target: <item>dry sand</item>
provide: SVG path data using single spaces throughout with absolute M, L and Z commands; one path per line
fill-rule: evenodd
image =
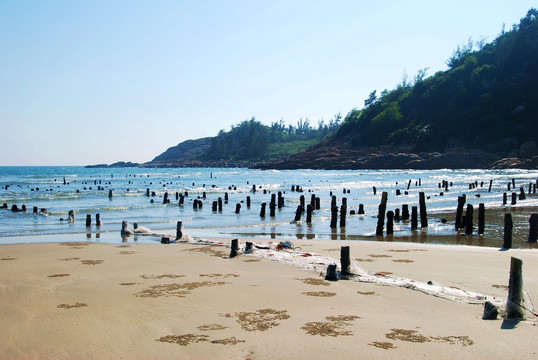
M 443 299 L 406 288 L 349 281 L 326 282 L 319 273 L 244 254 L 230 260 L 228 247 L 185 244 L 156 245 L 146 244 L 117 245 L 92 243 L 0 245 L 0 359 L 323 359 L 327 358 L 410 359 L 420 358 L 457 359 L 483 359 L 538 358 L 536 317 L 531 315 L 524 321 L 482 320 L 483 307 Z M 430 281 L 493 296 L 506 297 L 511 255 L 522 259 L 525 290 L 532 299 L 538 299 L 538 250 L 516 250 L 502 251 L 492 248 L 364 241 L 298 241 L 294 244 L 307 251 L 339 259 L 340 246 L 351 245 L 351 258 L 357 260 L 363 269 L 426 282 Z

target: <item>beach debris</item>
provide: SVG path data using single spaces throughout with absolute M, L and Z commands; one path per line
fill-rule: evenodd
M 251 254 L 253 251 L 253 243 L 251 242 L 246 242 L 246 244 L 244 252 L 246 254 Z
M 264 309 L 260 309 L 252 312 L 239 312 L 232 314 L 228 313 L 219 315 L 229 318 L 236 318 L 242 329 L 248 331 L 266 331 L 273 327 L 280 326 L 278 320 L 285 320 L 290 318 L 290 316 L 286 310 Z

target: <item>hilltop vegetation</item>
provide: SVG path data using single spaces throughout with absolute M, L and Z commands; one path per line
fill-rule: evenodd
M 348 114 L 339 130 L 329 143 L 347 143 L 353 147 L 389 145 L 399 146 L 413 144 L 417 151 L 440 151 L 456 146 L 462 146 L 490 151 L 503 156 L 519 144 L 527 140 L 536 141 L 538 133 L 538 57 L 538 11 L 532 8 L 523 19 L 509 31 L 503 31 L 492 43 L 470 42 L 457 48 L 447 62 L 448 70 L 426 77 L 427 69 L 420 71 L 411 82 L 405 79 L 392 91 L 385 90 L 377 97 L 376 91 L 372 91 L 362 110 L 354 109 Z

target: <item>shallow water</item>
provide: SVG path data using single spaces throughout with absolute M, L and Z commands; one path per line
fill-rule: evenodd
M 504 212 L 512 212 L 516 219 L 514 227 L 514 247 L 526 247 L 529 214 L 537 210 L 538 200 L 535 193 L 528 194 L 529 184 L 536 184 L 538 171 L 512 170 L 457 170 L 331 171 L 309 170 L 269 171 L 242 169 L 89 169 L 81 167 L 0 167 L 0 204 L 8 203 L 8 209 L 0 209 L 0 243 L 86 240 L 108 242 L 122 241 L 120 234 L 122 220 L 127 220 L 131 226 L 135 222 L 158 233 L 175 234 L 177 221 L 182 221 L 185 232 L 197 237 L 227 237 L 281 239 L 336 239 L 357 240 L 366 239 L 452 243 L 492 246 L 502 245 Z M 395 222 L 393 237 L 375 237 L 378 207 L 383 190 L 388 193 L 387 211 L 399 208 L 404 204 L 418 206 L 420 192 L 425 192 L 428 215 L 428 227 L 412 232 L 410 222 Z M 479 202 L 485 204 L 487 219 L 484 237 L 474 236 L 455 236 L 454 223 L 458 195 L 467 194 L 467 203 L 474 205 L 474 221 L 476 225 Z M 347 198 L 348 214 L 345 228 L 330 229 L 331 195 L 336 196 L 339 208 L 343 197 Z M 307 205 L 313 194 L 320 198 L 321 209 L 314 212 L 311 225 L 306 223 L 304 213 L 298 223 L 293 221 L 302 194 Z M 514 178 L 517 193 L 522 186 L 527 196 L 515 205 L 502 205 L 503 193 Z M 270 196 L 281 191 L 285 200 L 284 207 L 277 209 L 274 218 L 269 215 Z M 229 198 L 222 211 L 212 212 L 212 203 L 220 197 L 224 200 L 226 192 Z M 137 236 L 124 241 L 159 242 L 160 236 Z M 182 207 L 178 205 L 175 194 L 189 192 Z M 348 215 L 351 210 L 358 211 L 359 203 L 364 205 L 365 215 Z M 14 204 L 27 207 L 27 212 L 13 212 L 9 209 Z M 438 187 L 443 180 L 453 183 L 448 192 Z M 193 210 L 194 199 L 203 201 L 203 209 Z M 266 217 L 260 218 L 261 202 L 267 203 Z M 69 209 L 75 212 L 75 222 L 70 224 L 67 220 Z M 100 214 L 103 223 L 102 227 L 95 227 L 95 214 Z M 47 214 L 31 212 L 34 206 L 47 209 Z M 92 216 L 92 226 L 86 227 L 86 214 Z M 167 192 L 171 203 L 163 205 L 163 195 Z M 302 192 L 291 191 L 292 185 L 302 187 Z M 240 214 L 235 214 L 236 203 L 241 205 Z M 477 187 L 469 190 L 469 184 L 477 182 Z M 246 203 L 247 195 L 252 201 L 249 209 Z M 147 188 L 156 196 L 146 196 Z M 395 195 L 398 189 L 403 195 Z M 490 179 L 493 186 L 489 192 Z

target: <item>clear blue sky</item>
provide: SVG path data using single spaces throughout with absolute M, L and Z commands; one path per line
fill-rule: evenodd
M 536 2 L 523 0 L 381 1 L 252 0 L 144 1 L 0 0 L 0 165 L 81 165 L 122 161 L 145 162 L 184 140 L 211 136 L 253 116 L 267 125 L 282 118 L 288 124 L 295 124 L 301 117 L 315 124 L 321 119 L 328 121 L 339 111 L 344 116 L 355 107 L 361 108 L 370 91 L 394 88 L 406 72 L 410 79 L 421 69 L 429 68 L 428 75 L 446 69 L 446 61 L 456 47 L 470 39 L 492 41 L 501 31 L 504 23 L 509 30 Z

